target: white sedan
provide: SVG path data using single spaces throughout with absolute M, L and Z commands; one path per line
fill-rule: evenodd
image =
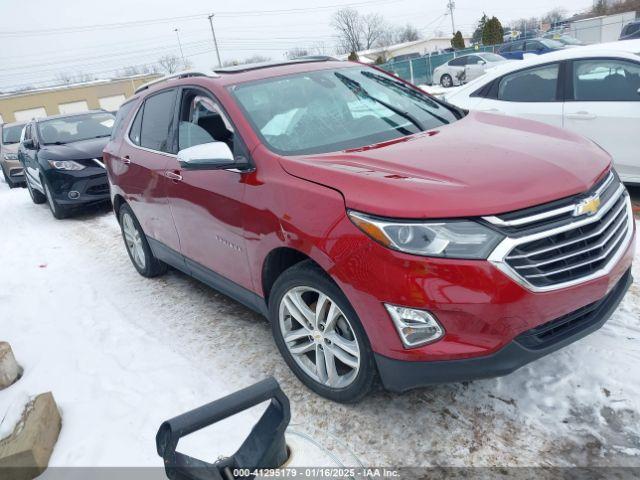
M 628 40 L 619 42 L 566 49 L 517 62 L 511 62 L 492 69 L 483 76 L 446 95 L 446 100 L 462 108 L 523 117 L 566 128 L 593 140 L 612 155 L 617 172 L 625 183 L 640 184 L 640 40 Z
M 502 56 L 489 52 L 480 52 L 457 57 L 435 68 L 432 74 L 432 83 L 435 85 L 439 84 L 446 88 L 463 84 L 472 80 L 482 75 L 489 69 L 509 61 Z

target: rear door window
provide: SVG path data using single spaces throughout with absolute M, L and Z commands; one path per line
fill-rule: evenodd
M 111 139 L 121 138 L 120 137 L 126 126 L 126 122 L 125 121 L 128 117 L 136 102 L 134 101 L 130 101 L 120 106 L 118 110 L 115 118 L 114 125 L 112 130 Z
M 500 81 L 498 92 L 498 100 L 517 102 L 551 102 L 556 101 L 559 69 L 559 63 L 552 64 L 517 72 L 504 76 Z
M 161 152 L 174 153 L 170 131 L 173 124 L 176 89 L 171 89 L 148 97 L 145 101 L 140 132 L 140 146 L 153 150 Z
M 449 66 L 456 66 L 460 67 L 461 66 L 465 66 L 467 63 L 467 57 L 460 57 L 454 59 L 449 62 Z
M 578 101 L 640 101 L 640 64 L 616 59 L 596 59 L 594 60 L 586 60 L 574 61 L 573 90 L 573 100 Z

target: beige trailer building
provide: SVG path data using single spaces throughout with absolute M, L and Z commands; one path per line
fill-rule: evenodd
M 117 110 L 124 101 L 133 94 L 137 87 L 159 76 L 155 74 L 146 74 L 123 78 L 104 80 L 97 80 L 85 83 L 36 89 L 27 91 L 9 93 L 0 95 L 0 123 L 6 122 L 23 121 L 59 114 L 76 113 L 99 108 L 111 111 Z

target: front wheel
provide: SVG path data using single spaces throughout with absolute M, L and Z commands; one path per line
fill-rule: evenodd
M 444 74 L 441 78 L 440 80 L 441 86 L 445 88 L 449 88 L 453 86 L 453 81 L 451 76 L 447 74 Z
M 130 258 L 135 268 L 142 276 L 150 278 L 164 274 L 167 270 L 167 265 L 155 257 L 150 247 L 142 228 L 130 207 L 125 204 L 120 208 L 119 215 L 119 220 L 125 245 Z
M 25 172 L 25 179 L 28 191 L 32 200 L 34 204 L 41 204 L 45 203 L 47 199 L 45 195 L 43 195 L 40 191 L 33 189 L 27 176 Z
M 277 345 L 286 362 L 298 378 L 309 388 L 320 395 L 337 402 L 350 403 L 359 401 L 371 390 L 376 372 L 371 348 L 367 336 L 355 311 L 341 290 L 321 269 L 311 262 L 303 262 L 284 272 L 274 285 L 269 306 L 273 334 Z
M 55 218 L 60 220 L 66 218 L 69 214 L 68 210 L 60 205 L 55 199 L 46 180 L 43 177 L 41 180 L 45 191 L 45 195 L 49 206 L 52 213 Z

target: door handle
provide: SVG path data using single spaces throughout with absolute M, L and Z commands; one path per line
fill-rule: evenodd
M 592 120 L 597 118 L 597 115 L 584 111 L 579 111 L 581 112 L 570 113 L 565 116 L 569 119 L 578 120 Z
M 125 155 L 122 159 L 122 161 L 125 165 L 129 165 L 131 162 L 130 157 L 129 155 Z
M 165 176 L 175 182 L 181 181 L 183 178 L 180 174 L 172 171 L 165 171 Z

